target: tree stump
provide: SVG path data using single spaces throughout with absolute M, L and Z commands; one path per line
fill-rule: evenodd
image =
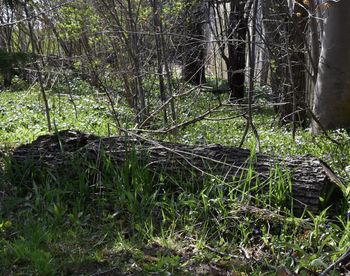
M 64 168 L 69 171 L 69 161 L 72 157 L 88 160 L 96 163 L 102 152 L 113 160 L 116 166 L 120 166 L 129 158 L 131 154 L 147 168 L 154 173 L 172 176 L 181 175 L 191 175 L 193 179 L 200 182 L 206 177 L 214 177 L 229 182 L 244 180 L 249 170 L 254 170 L 254 180 L 259 177 L 259 182 L 268 181 L 271 176 L 271 172 L 278 170 L 286 176 L 284 185 L 291 183 L 293 204 L 294 209 L 299 213 L 306 208 L 313 213 L 319 212 L 323 206 L 334 204 L 342 197 L 340 187 L 341 181 L 323 161 L 311 156 L 299 156 L 281 157 L 262 154 L 252 154 L 250 150 L 219 145 L 189 145 L 149 140 L 140 136 L 110 137 L 101 137 L 72 130 L 65 130 L 53 135 L 47 135 L 41 136 L 31 144 L 19 146 L 13 153 L 12 160 L 15 169 L 26 167 L 27 172 L 34 168 L 50 167 L 55 168 Z

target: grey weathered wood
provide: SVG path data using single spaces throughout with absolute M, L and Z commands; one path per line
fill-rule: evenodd
M 252 157 L 250 150 L 219 145 L 190 145 L 146 140 L 142 138 L 124 137 L 111 137 L 103 138 L 75 131 L 62 131 L 55 135 L 48 135 L 42 136 L 32 143 L 18 147 L 13 153 L 12 159 L 16 166 L 28 163 L 42 166 L 45 165 L 54 167 L 69 166 L 69 160 L 72 156 L 79 157 L 95 162 L 99 158 L 101 151 L 111 156 L 117 165 L 123 163 L 132 149 L 138 161 L 142 161 L 151 171 L 174 176 L 179 174 L 186 175 L 186 173 L 195 174 L 198 180 L 202 180 L 205 175 L 219 177 L 226 181 L 232 181 L 233 178 L 238 179 L 245 174 L 249 165 L 253 168 L 257 177 L 262 181 L 269 179 L 271 171 L 277 167 L 289 175 L 292 186 L 292 195 L 295 209 L 300 211 L 307 207 L 312 212 L 318 212 L 320 208 L 320 198 L 332 197 L 341 195 L 339 186 L 340 180 L 324 162 L 317 158 L 310 156 L 301 156 L 281 157 L 262 154 L 257 154 Z

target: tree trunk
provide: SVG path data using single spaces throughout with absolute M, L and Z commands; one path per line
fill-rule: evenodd
M 198 3 L 193 4 L 193 5 L 186 16 L 185 27 L 185 31 L 189 38 L 185 43 L 183 47 L 183 66 L 182 73 L 184 81 L 194 84 L 198 85 L 202 84 L 206 82 L 205 77 L 205 59 L 206 45 L 204 29 L 205 12 L 207 11 L 205 4 L 198 0 Z
M 350 28 L 350 1 L 342 0 L 341 1 L 332 3 L 327 10 L 328 16 L 324 28 L 324 34 L 322 43 L 322 47 L 314 98 L 313 110 L 318 122 L 313 121 L 312 126 L 312 132 L 316 134 L 320 133 L 322 129 L 326 130 L 344 127 L 350 127 L 350 53 L 349 49 L 350 43 Z
M 137 104 L 139 111 L 136 118 L 138 123 L 139 123 L 145 120 L 147 116 L 146 99 L 145 91 L 143 85 L 143 77 L 141 65 L 141 57 L 140 40 L 137 23 L 139 23 L 134 20 L 138 18 L 135 14 L 135 8 L 131 0 L 127 0 L 127 28 L 128 34 L 130 38 L 129 44 L 132 50 L 131 49 L 133 63 L 134 69 L 133 67 L 134 87 L 136 91 L 135 102 L 140 104 Z
M 0 28 L 0 62 L 3 64 L 0 64 L 0 73 L 3 77 L 3 86 L 6 88 L 10 87 L 12 82 L 13 74 L 12 64 L 7 64 L 5 55 L 9 55 L 13 51 L 11 46 L 12 42 L 12 37 L 13 33 L 11 25 L 7 25 L 10 21 L 14 20 L 13 15 L 9 6 L 5 4 L 2 8 L 0 12 L 0 22 L 2 26 Z
M 32 177 L 35 173 L 35 166 L 40 176 L 43 172 L 43 167 L 60 168 L 64 170 L 64 174 L 73 179 L 76 169 L 71 169 L 69 161 L 74 156 L 80 160 L 87 160 L 89 164 L 93 164 L 100 174 L 104 173 L 102 164 L 101 155 L 108 156 L 114 161 L 116 167 L 120 167 L 131 156 L 157 175 L 161 174 L 171 179 L 181 176 L 187 181 L 197 181 L 199 185 L 206 177 L 213 178 L 220 178 L 224 181 L 237 185 L 242 181 L 246 181 L 248 175 L 253 169 L 254 173 L 249 181 L 262 185 L 271 182 L 274 186 L 279 181 L 288 187 L 289 177 L 292 187 L 293 204 L 295 211 L 300 212 L 306 207 L 313 212 L 318 212 L 321 206 L 320 198 L 324 199 L 330 205 L 334 199 L 339 199 L 340 190 L 338 186 L 339 180 L 324 162 L 316 158 L 308 156 L 296 156 L 283 158 L 261 154 L 254 155 L 248 150 L 217 145 L 195 145 L 195 146 L 137 139 L 130 137 L 115 137 L 103 138 L 74 131 L 62 131 L 55 135 L 49 135 L 41 136 L 31 144 L 21 146 L 16 149 L 12 155 L 14 174 L 20 175 L 21 180 Z M 265 191 L 260 187 L 259 192 Z
M 291 85 L 290 94 L 286 100 L 291 103 L 289 110 L 291 112 L 284 114 L 285 120 L 293 122 L 294 125 L 298 124 L 300 126 L 305 125 L 306 113 L 306 57 L 305 52 L 306 45 L 305 32 L 307 29 L 308 16 L 307 7 L 303 5 L 303 2 L 299 0 L 295 5 L 291 19 L 289 41 L 291 45 L 286 45 L 292 49 L 290 56 L 290 64 L 288 65 L 291 71 L 289 77 L 290 79 L 289 84 Z
M 40 90 L 43 100 L 44 103 L 47 122 L 48 131 L 51 132 L 52 126 L 51 122 L 50 109 L 49 104 L 44 85 L 44 81 L 41 68 L 40 69 L 40 64 L 43 68 L 44 63 L 42 57 L 41 59 L 34 63 L 34 67 L 37 72 Z M 34 28 L 31 20 L 28 20 L 27 22 L 32 51 L 33 56 L 35 56 L 40 53 L 40 49 L 38 46 L 37 40 L 34 33 Z M 28 3 L 28 0 L 24 0 L 24 9 L 26 17 L 26 18 L 30 18 L 30 7 Z
M 230 0 L 229 26 L 227 30 L 227 37 L 230 42 L 228 44 L 228 58 L 225 60 L 227 68 L 228 80 L 228 84 L 231 91 L 230 100 L 238 99 L 242 99 L 244 96 L 244 89 L 245 75 L 244 71 L 246 66 L 246 39 L 248 27 L 248 16 L 246 16 L 245 6 L 247 1 Z
M 163 106 L 167 99 L 166 85 L 165 87 L 163 69 L 164 62 L 163 57 L 164 57 L 163 52 L 161 37 L 161 10 L 157 7 L 159 7 L 159 4 L 157 0 L 150 0 L 150 5 L 152 6 L 153 12 L 153 20 L 155 36 L 156 47 L 157 63 L 157 72 L 159 84 L 160 98 Z M 167 107 L 164 107 L 163 112 L 163 119 L 164 125 L 167 125 L 168 121 L 167 111 Z
M 315 86 L 317 78 L 320 53 L 321 29 L 319 21 L 317 11 L 319 10 L 317 7 L 317 0 L 309 0 L 309 11 L 312 15 L 309 15 L 308 26 L 308 33 L 307 38 L 309 50 L 309 54 L 307 56 L 307 67 L 309 72 L 306 76 L 306 97 L 308 107 L 312 107 L 314 98 L 313 100 Z

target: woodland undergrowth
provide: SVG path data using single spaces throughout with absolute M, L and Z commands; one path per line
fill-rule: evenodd
M 338 214 L 328 214 L 327 209 L 316 215 L 306 211 L 302 216 L 296 216 L 288 205 L 284 204 L 286 195 L 291 185 L 289 180 L 271 176 L 268 192 L 252 197 L 259 184 L 255 181 L 253 169 L 235 185 L 212 178 L 205 179 L 201 186 L 194 185 L 191 179 L 174 180 L 170 186 L 165 182 L 166 176 L 155 179 L 144 166 L 131 158 L 121 169 L 111 166 L 106 157 L 104 174 L 90 182 L 88 170 L 94 170 L 93 164 L 83 171 L 78 160 L 74 165 L 80 176 L 73 180 L 64 176 L 58 177 L 50 171 L 42 171 L 40 179 L 11 174 L 11 150 L 18 145 L 31 142 L 40 135 L 47 133 L 45 116 L 39 94 L 35 91 L 23 92 L 1 92 L 0 97 L 0 139 L 1 143 L 0 198 L 0 274 L 73 275 L 223 275 L 274 275 L 288 270 L 301 275 L 316 275 L 338 259 L 347 249 L 350 242 L 350 220 L 349 203 L 344 203 Z M 350 191 L 347 186 L 350 170 L 350 139 L 346 132 L 339 130 L 328 134 L 341 144 L 335 144 L 324 136 L 312 137 L 308 130 L 298 129 L 294 140 L 288 125 L 280 126 L 274 116 L 273 110 L 267 107 L 254 110 L 254 123 L 259 133 L 262 152 L 284 156 L 311 154 L 324 160 L 344 181 L 343 193 L 348 200 Z M 55 130 L 75 129 L 100 135 L 118 135 L 108 103 L 98 96 L 78 95 L 72 98 L 51 93 L 49 98 Z M 230 120 L 203 120 L 173 134 L 148 137 L 185 143 L 202 144 L 218 143 L 237 147 L 242 137 L 245 125 L 245 119 L 237 118 Z M 121 104 L 116 109 L 125 128 L 132 128 L 133 112 Z M 244 147 L 255 151 L 256 143 L 253 134 L 248 134 Z M 335 276 L 347 270 L 345 266 L 342 270 L 332 269 Z M 235 112 L 227 110 L 212 119 Z M 212 96 L 206 95 L 199 101 L 208 102 Z M 182 109 L 189 108 L 187 102 Z

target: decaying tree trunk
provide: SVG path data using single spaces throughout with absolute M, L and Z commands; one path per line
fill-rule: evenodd
M 261 154 L 252 155 L 249 150 L 218 145 L 188 145 L 165 142 L 151 141 L 143 138 L 121 137 L 113 137 L 103 138 L 75 131 L 62 131 L 53 136 L 48 135 L 42 136 L 32 143 L 18 147 L 13 153 L 12 158 L 15 169 L 26 167 L 27 172 L 36 167 L 50 166 L 56 169 L 60 167 L 71 173 L 75 173 L 69 167 L 69 160 L 73 157 L 88 161 L 94 164 L 100 164 L 104 161 L 99 158 L 102 152 L 104 156 L 109 156 L 115 162 L 115 166 L 120 166 L 127 160 L 131 153 L 137 161 L 141 162 L 151 171 L 157 174 L 174 177 L 179 175 L 192 177 L 187 179 L 202 181 L 206 175 L 210 177 L 217 177 L 233 184 L 246 179 L 249 167 L 255 171 L 253 181 L 259 178 L 260 183 L 268 181 L 277 168 L 285 175 L 289 175 L 292 188 L 292 194 L 294 209 L 299 212 L 306 208 L 314 213 L 320 210 L 320 198 L 325 199 L 329 204 L 339 199 L 340 191 L 339 185 L 340 181 L 327 165 L 319 159 L 309 156 L 296 156 L 283 158 Z M 284 179 L 286 186 L 289 180 Z

